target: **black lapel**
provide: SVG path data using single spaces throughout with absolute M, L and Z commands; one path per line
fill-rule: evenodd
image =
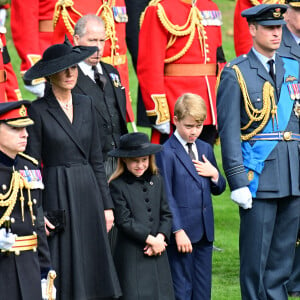
M 170 143 L 170 145 L 178 159 L 186 169 L 194 178 L 195 180 L 201 184 L 201 176 L 199 176 L 191 159 L 181 144 L 178 140 L 174 135 L 172 135 L 169 141 Z
M 47 109 L 49 113 L 57 122 L 73 141 L 83 154 L 86 158 L 86 154 L 84 149 L 81 144 L 80 140 L 78 138 L 77 133 L 75 129 L 71 123 L 66 115 L 61 108 L 59 104 L 51 91 L 46 97 L 46 100 L 48 105 L 48 109 Z M 77 122 L 79 125 L 82 119 L 82 113 L 80 109 L 78 109 L 78 104 L 75 104 L 74 111 L 73 122 L 75 118 L 76 120 L 77 118 L 76 123 Z
M 94 106 L 97 112 L 108 122 L 109 120 L 108 116 L 103 108 L 104 104 L 105 105 L 103 92 L 101 89 L 89 76 L 85 75 L 79 67 L 78 70 L 78 77 L 77 84 L 76 86 L 80 93 L 90 96 L 92 100 Z
M 115 97 L 116 100 L 122 117 L 126 125 L 126 100 L 125 91 L 123 87 L 115 87 L 115 86 L 111 77 L 110 74 L 111 73 L 117 74 L 119 76 L 117 73 L 113 72 L 112 73 L 113 69 L 109 70 L 109 65 L 102 63 L 101 62 L 101 66 L 102 68 L 104 73 L 106 73 L 105 75 L 110 81 L 112 85 Z M 121 108 L 125 106 L 125 110 Z

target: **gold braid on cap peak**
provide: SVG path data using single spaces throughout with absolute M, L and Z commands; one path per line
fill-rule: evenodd
M 0 207 L 7 207 L 0 219 L 0 226 L 2 226 L 5 221 L 9 218 L 16 204 L 19 192 L 20 190 L 20 195 L 19 199 L 21 207 L 22 215 L 22 219 L 24 222 L 24 205 L 23 188 L 27 189 L 28 193 L 28 205 L 30 210 L 32 222 L 33 226 L 34 224 L 34 220 L 35 218 L 33 214 L 32 208 L 30 188 L 31 186 L 30 185 L 24 177 L 17 171 L 13 171 L 12 178 L 10 184 L 9 190 L 4 194 L 0 193 Z
M 248 93 L 246 84 L 241 72 L 237 65 L 234 65 L 232 68 L 235 70 L 238 82 L 240 86 L 244 102 L 246 112 L 249 118 L 249 122 L 245 126 L 240 129 L 245 130 L 249 128 L 253 122 L 261 122 L 260 125 L 251 132 L 240 136 L 243 141 L 247 141 L 262 130 L 268 122 L 270 114 L 272 114 L 272 118 L 273 122 L 276 117 L 277 113 L 277 107 L 275 101 L 274 93 L 274 89 L 270 82 L 266 81 L 263 87 L 263 105 L 262 109 L 256 109 L 253 105 L 251 101 Z
M 191 6 L 189 15 L 185 24 L 181 26 L 174 24 L 169 20 L 162 5 L 160 4 L 160 0 L 151 0 L 148 6 L 157 6 L 157 14 L 159 19 L 164 27 L 171 35 L 167 45 L 167 49 L 171 47 L 175 42 L 178 37 L 189 36 L 187 41 L 185 45 L 178 53 L 171 57 L 165 59 L 164 62 L 169 63 L 173 62 L 185 55 L 191 46 L 194 39 L 196 32 L 198 35 L 200 46 L 202 51 L 202 55 L 205 55 L 205 62 L 206 60 L 206 52 L 204 51 L 205 47 L 206 32 L 202 23 L 203 18 L 199 9 L 195 6 Z M 146 9 L 141 16 L 140 22 L 140 26 L 142 26 Z
M 264 0 L 261 2 L 260 2 L 257 0 L 250 0 L 251 4 L 254 6 L 262 4 L 285 4 L 285 0 Z

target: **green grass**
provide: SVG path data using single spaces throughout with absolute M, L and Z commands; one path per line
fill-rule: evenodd
M 239 263 L 238 242 L 239 220 L 238 208 L 230 199 L 230 194 L 228 186 L 226 190 L 221 196 L 213 198 L 215 218 L 215 246 L 223 249 L 222 253 L 214 251 L 213 256 L 213 277 L 212 300 L 236 300 L 240 299 L 239 277 Z M 233 45 L 233 17 L 235 2 L 234 0 L 216 0 L 223 16 L 223 24 L 222 28 L 223 36 L 223 47 L 227 61 L 232 60 L 235 56 Z M 19 75 L 19 69 L 20 61 L 11 39 L 9 24 L 8 25 L 7 43 L 12 63 L 17 75 L 23 98 L 31 100 L 36 98 L 24 89 L 22 80 Z M 134 111 L 136 104 L 137 79 L 134 71 L 132 65 L 129 65 L 130 81 L 130 87 Z M 220 169 L 222 169 L 221 161 L 220 146 L 215 146 L 215 152 Z M 149 129 L 138 127 L 139 131 L 149 133 Z M 130 130 L 132 126 L 128 125 Z

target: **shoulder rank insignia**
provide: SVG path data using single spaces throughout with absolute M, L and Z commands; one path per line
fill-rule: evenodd
M 20 152 L 17 154 L 28 160 L 32 162 L 33 164 L 38 165 L 38 160 L 28 155 L 23 153 L 24 152 Z

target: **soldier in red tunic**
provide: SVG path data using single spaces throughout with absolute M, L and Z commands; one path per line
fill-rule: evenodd
M 6 45 L 6 39 L 5 37 L 6 29 L 4 26 L 0 26 L 0 83 L 0 102 L 15 101 L 22 99 L 21 93 L 18 86 L 18 82 L 11 63 L 10 62 L 10 57 Z
M 240 56 L 240 55 L 248 53 L 252 45 L 252 39 L 249 32 L 248 28 L 248 24 L 245 18 L 240 15 L 242 11 L 256 5 L 263 4 L 284 4 L 286 0 L 237 0 L 235 9 L 234 18 L 234 44 L 236 56 Z
M 134 116 L 131 104 L 131 99 L 129 89 L 128 64 L 126 55 L 127 49 L 125 38 L 125 29 L 128 19 L 124 0 L 110 0 L 106 1 L 92 0 L 75 0 L 73 1 L 59 0 L 56 5 L 54 16 L 54 43 L 63 43 L 66 33 L 70 41 L 73 41 L 74 26 L 80 17 L 89 13 L 101 16 L 105 23 L 106 34 L 107 34 L 103 56 L 101 60 L 114 66 L 120 73 L 122 84 L 126 90 L 126 99 L 127 121 L 134 122 Z
M 13 41 L 17 51 L 21 59 L 21 75 L 23 76 L 26 71 L 40 59 L 45 49 L 49 47 L 52 43 L 53 28 L 52 21 L 55 4 L 56 0 L 11 0 L 11 28 Z M 24 87 L 37 96 L 42 96 L 44 92 L 44 79 L 39 79 L 32 82 L 26 82 Z
M 199 137 L 213 144 L 216 137 L 216 110 L 215 87 L 220 64 L 225 63 L 222 47 L 221 24 L 221 13 L 215 3 L 209 0 L 152 0 L 142 16 L 139 43 L 137 73 L 147 114 L 154 129 L 152 135 L 152 142 L 162 143 L 164 138 L 172 131 L 173 115 L 175 102 L 183 93 L 190 92 L 200 95 L 205 101 L 207 108 L 207 117 L 204 123 L 204 134 Z

